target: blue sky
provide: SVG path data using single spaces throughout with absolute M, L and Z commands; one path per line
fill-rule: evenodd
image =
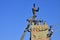
M 53 25 L 53 28 L 54 32 L 51 38 L 53 40 L 60 40 L 60 0 L 0 0 L 0 40 L 20 40 L 20 38 L 23 32 L 25 27 L 26 27 L 27 23 L 26 19 L 27 19 L 32 16 L 32 11 L 33 3 L 36 3 L 36 6 L 40 8 L 39 12 L 37 14 L 37 19 L 43 18 L 42 19 L 47 22 L 48 25 Z M 25 38 L 25 40 L 28 40 L 29 38 L 29 34 L 28 32 Z

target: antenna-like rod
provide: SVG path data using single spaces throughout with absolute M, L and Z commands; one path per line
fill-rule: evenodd
M 33 14 L 33 19 L 37 18 L 36 17 L 36 12 L 40 11 L 39 10 L 39 8 L 38 6 L 37 10 L 34 2 L 32 10 Z
M 36 17 L 36 12 L 40 11 L 39 10 L 39 6 L 37 9 L 34 2 L 32 10 L 33 14 L 32 19 L 30 19 L 26 20 L 30 23 L 34 22 L 35 25 L 37 21 L 36 19 L 37 15 Z

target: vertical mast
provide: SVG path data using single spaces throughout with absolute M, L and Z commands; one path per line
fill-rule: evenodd
M 40 11 L 39 10 L 39 8 L 38 6 L 37 10 L 34 2 L 32 10 L 33 14 L 33 19 L 35 20 L 37 16 L 36 17 L 36 12 Z
M 27 21 L 31 23 L 33 22 L 34 24 L 38 21 L 36 19 L 37 15 L 36 17 L 36 12 L 40 11 L 39 10 L 39 6 L 37 9 L 34 2 L 32 10 L 33 14 L 32 19 L 28 19 Z

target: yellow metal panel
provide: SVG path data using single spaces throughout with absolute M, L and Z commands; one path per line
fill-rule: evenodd
M 32 25 L 31 28 L 31 40 L 49 40 L 49 38 L 47 38 L 48 31 L 48 27 L 47 24 L 43 24 L 45 25 Z

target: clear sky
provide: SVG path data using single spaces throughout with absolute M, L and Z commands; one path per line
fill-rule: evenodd
M 38 13 L 37 14 L 37 18 L 40 19 L 41 18 L 45 21 L 46 21 L 49 26 L 52 25 L 53 25 L 53 28 L 54 32 L 51 38 L 53 40 L 60 40 L 60 0 L 0 0 L 0 40 L 20 40 L 20 38 L 23 32 L 25 27 L 26 27 L 27 23 L 26 19 L 27 19 L 32 16 L 32 11 L 33 3 L 36 3 L 37 7 L 41 8 L 40 9 Z M 25 40 L 28 40 L 29 38 L 29 34 L 28 32 L 25 38 Z

